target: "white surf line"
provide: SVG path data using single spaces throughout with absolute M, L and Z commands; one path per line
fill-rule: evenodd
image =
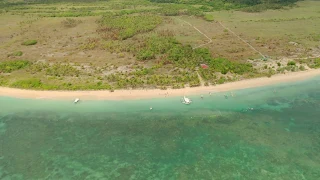
M 177 19 L 189 25 L 199 32 L 201 34 L 206 37 L 206 38 L 210 41 L 206 43 L 195 47 L 191 49 L 196 49 L 206 45 L 212 42 L 212 39 L 207 36 L 207 35 L 202 32 L 197 28 L 190 23 L 186 21 L 181 19 L 178 17 Z
M 261 52 L 256 49 L 246 41 L 240 37 L 235 33 L 221 23 L 222 22 L 217 21 L 222 27 L 226 29 L 230 32 L 232 33 L 242 41 L 245 43 L 251 48 L 255 51 L 259 53 L 264 59 L 265 57 Z

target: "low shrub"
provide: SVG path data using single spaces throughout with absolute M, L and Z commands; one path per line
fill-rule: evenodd
M 8 82 L 8 80 L 4 77 L 6 76 L 1 76 L 0 74 L 0 86 L 6 86 Z
M 320 58 L 316 58 L 318 59 L 314 59 L 310 64 L 311 65 L 307 65 L 312 68 L 317 68 L 315 69 L 320 68 Z
M 31 64 L 30 63 L 30 62 L 25 60 L 18 60 L 14 61 L 10 61 L 0 62 L 0 73 L 11 73 L 13 71 L 21 69 L 26 67 Z
M 78 76 L 80 75 L 80 71 L 74 67 L 68 64 L 63 64 L 57 63 L 50 66 L 46 69 L 46 75 L 55 76 L 59 77 L 62 76 Z
M 16 81 L 12 84 L 11 85 L 12 87 L 26 89 L 37 89 L 41 88 L 42 84 L 41 80 L 39 79 L 25 79 Z
M 37 44 L 37 40 L 27 40 L 23 42 L 22 45 L 28 46 Z
M 299 70 L 304 71 L 305 69 L 305 67 L 301 65 L 300 64 Z
M 292 61 L 290 61 L 286 64 L 289 66 L 292 66 L 290 65 L 295 66 L 296 64 L 296 62 Z
M 67 18 L 61 22 L 62 26 L 67 27 L 65 28 L 70 28 L 75 27 L 79 24 L 83 22 L 81 20 L 77 20 L 72 18 Z
M 210 14 L 205 14 L 204 17 L 205 20 L 208 21 L 214 21 L 214 19 L 212 15 Z
M 23 52 L 21 51 L 16 51 L 7 55 L 9 56 L 7 57 L 16 56 L 22 56 L 23 54 Z

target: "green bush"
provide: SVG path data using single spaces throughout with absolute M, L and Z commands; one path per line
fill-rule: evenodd
M 13 56 L 22 56 L 23 54 L 23 52 L 21 51 L 16 51 L 10 54 L 8 54 L 8 57 Z
M 6 76 L 1 76 L 0 74 L 0 86 L 7 86 L 8 81 L 9 80 L 4 77 Z
M 207 21 L 214 21 L 214 19 L 212 15 L 210 14 L 205 14 L 204 19 Z
M 286 64 L 289 66 L 295 66 L 296 64 L 296 62 L 292 61 L 290 61 Z
M 28 40 L 26 41 L 25 41 L 21 44 L 27 46 L 28 46 L 37 44 L 37 40 Z
M 315 68 L 320 68 L 320 58 L 316 58 L 318 59 L 314 59 L 313 63 L 315 63 L 310 67 Z
M 223 77 L 221 77 L 217 82 L 217 84 L 224 84 L 226 81 L 227 80 Z
M 154 59 L 155 57 L 154 53 L 152 51 L 146 50 L 141 50 L 137 55 L 137 59 L 140 60 L 147 60 Z
M 305 67 L 301 65 L 299 66 L 299 70 L 304 71 L 305 69 Z
M 25 60 L 18 60 L 14 61 L 10 61 L 0 62 L 0 73 L 11 73 L 13 71 L 21 69 L 26 67 L 31 64 L 30 63 L 30 62 Z

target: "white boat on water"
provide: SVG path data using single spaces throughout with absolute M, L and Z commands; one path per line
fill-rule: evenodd
M 192 101 L 188 98 L 184 96 L 182 99 L 182 103 L 188 105 L 192 103 Z
M 81 100 L 78 98 L 77 97 L 74 101 L 75 104 L 79 102 Z

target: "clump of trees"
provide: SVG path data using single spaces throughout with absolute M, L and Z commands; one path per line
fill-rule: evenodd
M 251 64 L 247 63 L 240 63 L 221 58 L 213 58 L 209 50 L 205 48 L 192 49 L 192 47 L 188 45 L 183 45 L 179 43 L 176 39 L 172 37 L 167 37 L 153 36 L 146 40 L 145 46 L 136 54 L 137 59 L 142 60 L 148 60 L 155 59 L 155 57 L 161 57 L 160 61 L 166 64 L 174 64 L 176 67 L 193 69 L 197 67 L 202 63 L 206 63 L 209 67 L 206 72 L 210 71 L 219 72 L 223 74 L 227 74 L 228 72 L 242 75 L 247 72 L 253 72 L 254 70 Z
M 188 45 L 183 45 L 177 41 L 174 37 L 169 36 L 165 36 L 153 35 L 145 40 L 145 43 L 139 45 L 140 50 L 135 53 L 136 58 L 141 61 L 153 61 L 165 65 L 172 65 L 175 67 L 183 69 L 188 69 L 188 73 L 194 73 L 198 67 L 202 64 L 207 64 L 209 68 L 205 69 L 199 69 L 200 74 L 206 82 L 218 82 L 222 83 L 230 80 L 223 77 L 228 74 L 243 75 L 251 73 L 254 74 L 258 74 L 258 71 L 249 63 L 241 63 L 233 61 L 228 60 L 223 58 L 213 58 L 210 52 L 207 48 L 202 48 L 194 49 Z M 193 84 L 189 82 L 199 78 L 196 76 L 194 76 L 193 80 L 188 81 L 188 84 Z M 198 82 L 193 83 L 198 86 L 199 82 Z M 180 81 L 183 79 L 179 79 Z

